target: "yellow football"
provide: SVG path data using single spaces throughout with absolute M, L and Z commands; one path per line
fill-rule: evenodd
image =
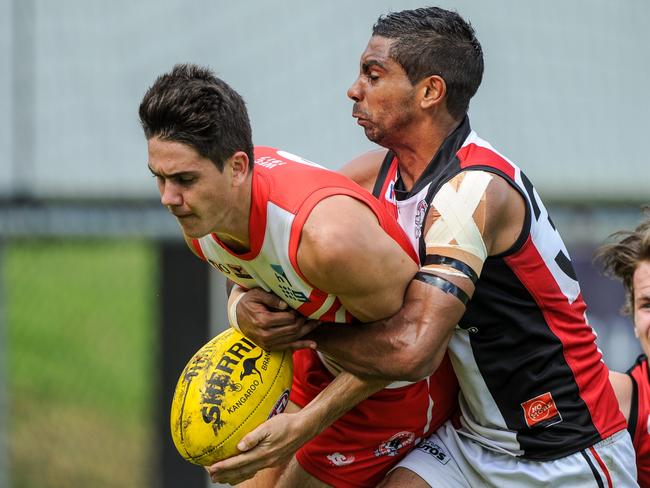
M 228 329 L 204 345 L 191 359 L 184 369 L 177 384 L 171 407 L 171 433 L 176 448 L 185 459 L 195 464 L 207 466 L 238 453 L 237 444 L 241 438 L 272 416 L 283 411 L 288 401 L 292 380 L 293 367 L 291 351 L 265 351 L 234 329 Z

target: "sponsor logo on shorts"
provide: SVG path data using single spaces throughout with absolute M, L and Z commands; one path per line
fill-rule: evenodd
M 399 454 L 399 450 L 413 444 L 415 436 L 413 432 L 403 431 L 395 434 L 385 441 L 380 444 L 374 452 L 375 457 L 384 456 L 395 456 Z
M 546 392 L 531 399 L 521 404 L 527 425 L 531 428 L 535 426 L 547 427 L 558 423 L 562 421 L 562 417 L 558 410 L 554 400 L 550 392 Z
M 355 458 L 353 455 L 347 456 L 339 452 L 335 452 L 326 456 L 329 461 L 331 465 L 339 467 L 348 465 L 354 462 Z
M 449 454 L 440 445 L 435 442 L 431 440 L 425 440 L 418 445 L 417 449 L 423 452 L 428 454 L 439 462 L 444 465 L 449 462 Z

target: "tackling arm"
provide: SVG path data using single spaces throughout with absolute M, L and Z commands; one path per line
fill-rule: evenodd
M 332 356 L 347 370 L 357 374 L 412 381 L 428 376 L 439 366 L 454 328 L 464 313 L 466 301 L 472 296 L 475 282 L 488 255 L 504 252 L 514 244 L 521 232 L 525 218 L 525 204 L 522 196 L 500 177 L 480 171 L 462 173 L 443 186 L 432 202 L 425 229 L 427 258 L 421 270 L 408 288 L 403 307 L 393 317 L 370 324 L 356 325 L 340 329 L 330 324 L 323 324 L 308 336 L 318 344 L 318 348 Z

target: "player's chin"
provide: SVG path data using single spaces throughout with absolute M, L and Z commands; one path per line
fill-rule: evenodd
M 382 133 L 375 128 L 376 127 L 364 127 L 364 131 L 366 136 L 368 140 L 377 144 L 381 144 L 380 143 L 382 139 L 381 134 Z
M 190 238 L 198 239 L 210 233 L 202 229 L 195 225 L 191 225 L 188 218 L 176 218 L 179 224 L 183 231 L 184 235 Z

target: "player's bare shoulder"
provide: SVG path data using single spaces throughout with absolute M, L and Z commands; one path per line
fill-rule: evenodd
M 486 221 L 484 233 L 489 255 L 497 255 L 508 251 L 516 243 L 524 229 L 526 214 L 526 203 L 523 196 L 505 179 L 495 174 L 486 190 Z
M 348 311 L 361 321 L 371 321 L 391 315 L 400 309 L 406 287 L 417 270 L 416 260 L 383 228 L 373 210 L 363 202 L 349 196 L 337 195 L 322 200 L 312 211 L 303 227 L 297 258 L 299 268 L 310 283 L 320 289 L 337 296 Z
M 360 155 L 343 165 L 338 171 L 345 175 L 367 190 L 371 192 L 378 175 L 382 163 L 385 158 L 388 151 L 381 147 L 380 149 L 369 151 Z
M 303 227 L 298 254 L 298 260 L 302 272 L 318 281 L 346 264 L 353 254 L 373 251 L 368 235 L 373 233 L 373 229 L 380 230 L 377 218 L 369 207 L 364 203 L 352 197 L 344 195 L 336 195 L 327 198 L 318 203 L 311 212 Z
M 480 274 L 482 263 L 489 255 L 494 255 L 507 251 L 516 242 L 522 231 L 525 220 L 526 206 L 523 197 L 509 182 L 495 173 L 479 170 L 471 170 L 458 173 L 441 187 L 433 198 L 424 227 L 425 242 L 435 253 L 457 258 L 456 253 Z

